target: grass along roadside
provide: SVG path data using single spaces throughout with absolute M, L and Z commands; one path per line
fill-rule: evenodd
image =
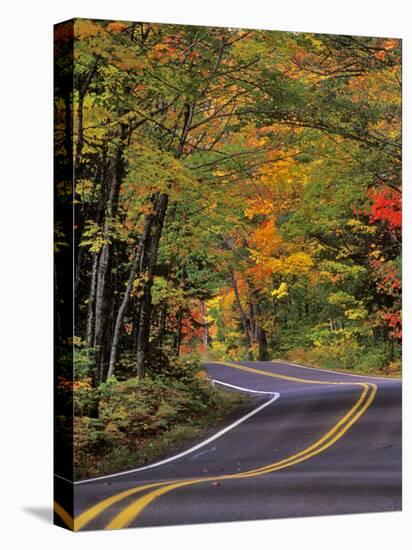
M 75 468 L 77 480 L 113 473 L 141 466 L 173 454 L 210 435 L 224 423 L 241 414 L 251 399 L 246 395 L 212 386 L 207 379 L 200 378 L 189 382 L 167 381 L 160 379 L 150 379 L 120 382 L 113 381 L 102 391 L 99 406 L 99 419 L 84 416 L 75 416 Z
M 317 357 L 312 350 L 292 350 L 280 356 L 277 356 L 270 360 L 277 362 L 286 362 L 295 363 L 300 365 L 318 369 L 327 370 L 349 374 L 357 374 L 365 376 L 375 376 L 401 379 L 402 375 L 401 362 L 397 360 L 390 362 L 384 367 L 377 368 L 373 363 L 363 362 L 358 363 L 355 359 L 350 366 L 346 366 L 344 361 L 340 361 L 333 358 L 329 359 Z

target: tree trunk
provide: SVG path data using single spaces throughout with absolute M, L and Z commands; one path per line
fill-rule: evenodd
M 117 358 L 118 347 L 122 322 L 126 309 L 128 305 L 133 286 L 133 284 L 137 274 L 141 272 L 141 265 L 143 253 L 149 237 L 154 220 L 154 213 L 146 214 L 143 231 L 136 249 L 132 266 L 124 295 L 117 314 L 111 348 L 108 373 L 108 377 L 114 375 Z
M 246 315 L 242 306 L 238 290 L 237 284 L 233 270 L 231 270 L 231 281 L 235 296 L 235 299 L 240 315 L 244 331 L 245 338 L 248 358 L 252 360 L 253 358 L 251 350 L 252 348 L 252 342 L 249 329 L 248 323 L 248 319 Z
M 182 308 L 179 308 L 177 315 L 177 330 L 175 340 L 175 352 L 178 357 L 180 352 L 180 347 L 182 339 L 182 331 L 183 317 L 184 313 Z
M 159 327 L 157 340 L 157 344 L 159 348 L 162 346 L 164 336 L 166 331 L 167 313 L 167 306 L 165 303 L 161 308 L 161 310 L 159 316 Z
M 93 343 L 93 347 L 96 348 L 96 362 L 99 382 L 103 382 L 103 348 L 102 346 L 107 329 L 110 279 L 110 273 L 111 257 L 109 243 L 103 245 L 102 249 L 100 253 L 97 271 L 96 296 L 95 305 L 95 331 Z
M 202 336 L 204 351 L 206 352 L 208 349 L 208 326 L 206 318 L 206 305 L 205 300 L 201 300 L 200 304 L 201 306 L 201 310 L 203 323 L 202 332 Z
M 112 160 L 109 172 L 110 178 L 109 194 L 106 213 L 103 230 L 103 236 L 105 241 L 100 252 L 97 273 L 96 298 L 95 309 L 95 326 L 94 347 L 97 348 L 96 357 L 96 364 L 100 383 L 105 380 L 108 367 L 108 344 L 110 340 L 109 332 L 112 303 L 111 299 L 111 274 L 112 246 L 110 241 L 111 237 L 111 224 L 117 213 L 123 166 L 123 152 L 125 145 L 126 127 L 123 125 L 119 127 L 118 143 L 115 156 Z
M 261 326 L 259 318 L 261 314 L 260 304 L 256 303 L 254 305 L 254 312 L 256 332 L 256 340 L 258 344 L 258 360 L 262 361 L 267 359 L 267 341 L 265 332 Z
M 97 270 L 99 257 L 99 253 L 95 253 L 93 259 L 92 271 L 91 278 L 90 289 L 88 301 L 88 312 L 87 319 L 86 338 L 88 347 L 91 348 L 94 346 L 95 317 L 96 286 L 97 284 Z
M 76 131 L 77 137 L 75 145 L 74 168 L 74 177 L 75 191 L 77 188 L 77 180 L 82 177 L 81 170 L 81 162 L 84 143 L 83 115 L 84 105 L 84 100 L 88 91 L 91 82 L 97 71 L 97 61 L 94 66 L 90 69 L 79 79 L 77 107 L 76 114 Z M 75 273 L 74 296 L 77 301 L 78 291 L 85 252 L 84 249 L 78 246 L 81 236 L 82 218 L 85 219 L 90 206 L 90 202 L 86 207 L 86 216 L 80 216 L 81 208 L 76 207 L 76 229 L 75 233 L 76 237 L 75 253 L 76 251 Z M 93 189 L 92 196 L 95 193 Z M 94 181 L 94 189 L 96 184 Z
M 77 115 L 77 138 L 75 150 L 75 170 L 77 170 L 81 157 L 84 143 L 83 122 L 83 112 L 84 100 L 88 90 L 90 84 L 93 78 L 97 71 L 97 61 L 94 66 L 87 71 L 80 79 L 78 90 Z
M 151 291 L 153 283 L 153 277 L 156 264 L 159 244 L 168 205 L 169 198 L 167 194 L 163 193 L 159 197 L 155 204 L 153 224 L 149 233 L 147 250 L 145 250 L 145 270 L 146 278 L 143 289 L 143 295 L 140 302 L 140 312 L 138 326 L 136 358 L 137 368 L 137 374 L 139 378 L 143 378 L 145 374 L 149 346 L 150 332 L 150 323 L 152 304 L 152 300 Z

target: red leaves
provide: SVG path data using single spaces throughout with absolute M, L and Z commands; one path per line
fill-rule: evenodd
M 402 327 L 401 310 L 386 312 L 382 314 L 382 316 L 386 323 L 391 329 L 389 335 L 395 338 L 400 339 L 402 338 Z
M 401 194 L 394 190 L 386 187 L 382 191 L 372 193 L 372 199 L 373 201 L 371 206 L 370 219 L 371 222 L 381 221 L 386 222 L 391 230 L 396 230 L 401 228 L 402 222 L 402 207 Z
M 379 291 L 387 296 L 392 298 L 393 302 L 390 307 L 387 306 L 377 312 L 378 317 L 385 326 L 389 328 L 389 335 L 393 338 L 401 340 L 402 336 L 401 299 L 401 280 L 396 268 L 396 264 L 392 261 L 382 263 L 378 260 L 373 260 L 369 263 L 372 269 L 372 273 Z
M 401 281 L 397 273 L 396 268 L 389 264 L 382 264 L 378 261 L 374 260 L 375 261 L 371 261 L 371 265 L 374 270 L 377 281 L 377 285 L 380 290 L 385 293 L 389 295 L 399 295 L 401 288 Z

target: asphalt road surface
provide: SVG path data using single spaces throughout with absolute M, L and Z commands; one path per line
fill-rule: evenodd
M 243 362 L 239 363 L 210 363 L 206 365 L 209 375 L 218 383 L 223 383 L 228 391 L 249 391 L 252 397 L 249 408 L 201 441 L 197 441 L 173 458 L 135 471 L 75 483 L 75 530 L 81 530 L 166 525 L 369 512 L 395 511 L 401 509 L 401 380 L 357 376 L 275 362 Z

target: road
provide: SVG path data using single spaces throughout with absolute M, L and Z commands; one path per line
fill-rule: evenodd
M 368 512 L 401 510 L 401 380 L 356 376 L 277 362 L 243 362 L 239 363 L 210 363 L 205 366 L 213 380 L 227 385 L 228 391 L 250 391 L 252 398 L 249 410 L 242 413 L 237 423 L 231 420 L 223 433 L 217 432 L 217 436 L 186 450 L 181 455 L 156 466 L 75 484 L 75 530 L 113 529 L 131 526 L 151 526 Z

